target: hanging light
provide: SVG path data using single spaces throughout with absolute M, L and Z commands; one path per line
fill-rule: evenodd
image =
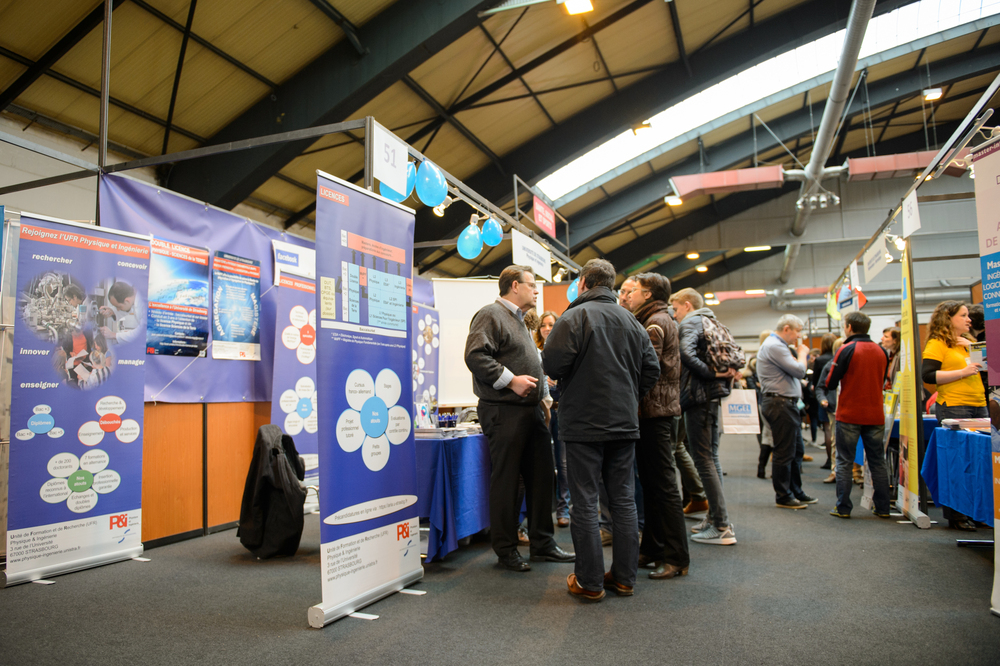
M 744 250 L 746 252 L 752 252 L 767 251 L 771 249 L 771 246 L 767 245 L 762 246 L 755 246 L 745 247 Z
M 700 254 L 697 252 L 690 252 L 686 254 L 686 258 L 690 260 L 695 260 L 699 258 Z
M 650 123 L 648 121 L 644 121 L 639 123 L 633 124 L 630 129 L 633 131 L 633 135 L 637 135 L 641 131 L 647 130 L 652 128 Z
M 943 97 L 943 90 L 940 88 L 930 88 L 923 90 L 924 100 L 930 102 L 938 100 Z
M 671 194 L 664 197 L 664 201 L 666 205 L 671 206 L 679 206 L 683 204 L 683 201 L 681 197 L 675 194 Z
M 444 200 L 437 206 L 433 207 L 433 212 L 436 216 L 440 217 L 444 217 L 444 211 L 455 201 L 451 196 L 446 196 Z
M 593 11 L 593 6 L 590 0 L 557 0 L 557 4 L 563 4 L 565 7 L 569 15 L 575 15 Z
M 708 267 L 707 266 L 702 264 L 703 265 L 699 265 L 694 269 L 698 272 L 703 273 L 708 271 Z

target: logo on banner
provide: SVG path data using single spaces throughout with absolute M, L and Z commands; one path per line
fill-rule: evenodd
M 276 252 L 276 261 L 283 264 L 294 266 L 299 266 L 299 259 L 298 255 L 280 251 L 280 250 Z
M 339 192 L 324 186 L 320 186 L 318 189 L 318 193 L 320 197 L 339 203 L 345 206 L 349 206 L 349 197 L 345 194 Z
M 752 416 L 751 406 L 748 404 L 729 404 L 728 406 L 730 415 L 739 416 Z
M 120 528 L 128 526 L 128 514 L 126 513 L 117 515 L 113 515 L 109 517 L 109 529 Z

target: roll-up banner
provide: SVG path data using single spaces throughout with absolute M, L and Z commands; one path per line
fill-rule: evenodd
M 988 382 L 990 386 L 1000 385 L 1000 136 L 976 148 L 971 156 L 975 171 L 975 194 L 981 266 L 982 292 L 985 320 L 985 337 L 987 352 L 986 363 L 989 375 Z
M 309 625 L 318 628 L 397 591 L 422 577 L 418 528 L 415 455 L 412 426 L 411 337 L 412 260 L 414 225 L 413 211 L 319 171 L 316 220 L 317 320 L 317 376 L 319 413 L 331 416 L 319 420 L 321 507 L 321 561 L 323 602 L 308 610 Z
M 145 310 L 150 254 L 150 238 L 22 213 L 19 233 L 11 407 L 11 434 L 6 586 L 134 557 L 141 554 L 141 497 L 143 398 L 146 314 Z
M 318 405 L 316 387 L 316 291 L 314 281 L 289 275 L 281 275 L 279 279 L 277 304 L 273 378 L 271 423 L 279 426 L 284 433 L 293 437 L 297 451 L 304 458 L 306 470 L 305 485 L 310 486 L 318 485 Z M 312 249 L 297 248 L 304 253 L 315 254 Z

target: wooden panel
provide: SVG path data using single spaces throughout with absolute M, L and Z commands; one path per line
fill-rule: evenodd
M 558 284 L 546 285 L 543 288 L 543 294 L 545 307 L 547 311 L 553 311 L 560 315 L 568 308 L 569 304 L 567 297 L 568 283 L 556 283 Z
M 240 504 L 257 432 L 260 426 L 270 422 L 271 407 L 269 403 L 221 403 L 208 405 L 208 458 L 207 462 L 208 478 L 208 526 L 212 527 L 239 520 Z
M 202 404 L 161 404 L 146 403 L 144 415 L 142 502 L 142 538 L 145 542 L 202 528 Z

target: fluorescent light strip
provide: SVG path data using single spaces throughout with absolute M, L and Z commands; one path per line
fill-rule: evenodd
M 706 123 L 704 109 L 717 109 L 719 117 L 836 68 L 845 31 L 839 31 L 750 68 L 683 101 L 650 118 L 651 129 L 636 133 L 629 129 L 541 180 L 537 185 L 550 199 L 555 200 L 640 155 Z M 885 51 L 950 28 L 1000 13 L 1000 0 L 922 0 L 874 19 L 870 22 L 860 54 L 861 58 Z

